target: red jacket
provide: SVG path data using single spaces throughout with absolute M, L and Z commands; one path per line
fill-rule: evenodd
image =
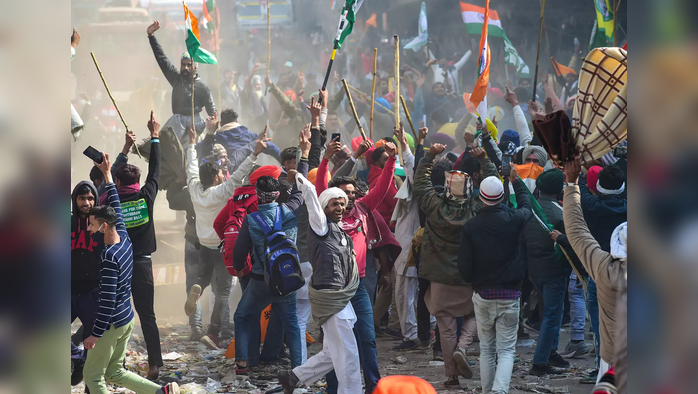
M 397 189 L 394 176 L 391 176 L 389 186 L 384 198 L 375 210 L 381 215 L 385 222 L 393 232 L 395 228 L 395 224 L 391 222 L 391 218 L 396 205 L 397 200 L 395 198 L 398 190 Z M 368 176 L 369 186 L 369 190 L 374 189 L 377 185 L 383 170 L 383 169 L 372 164 Z

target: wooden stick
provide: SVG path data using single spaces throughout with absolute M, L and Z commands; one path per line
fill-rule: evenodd
M 191 120 L 192 124 L 192 129 L 193 127 L 196 134 L 195 126 L 195 122 L 194 120 L 195 116 L 195 112 L 194 91 L 194 86 L 195 74 L 196 73 L 192 72 L 191 77 L 191 106 L 192 118 Z
M 267 8 L 267 47 L 268 51 L 267 56 L 267 64 L 266 77 L 269 78 L 270 73 L 271 51 L 270 28 L 270 6 L 268 1 L 266 6 Z M 268 91 L 268 86 L 265 92 L 265 93 L 265 96 Z
M 412 133 L 416 141 L 418 139 L 418 135 L 416 130 L 414 126 L 408 109 L 405 102 L 403 95 L 400 95 L 400 100 L 402 104 L 402 106 L 405 112 L 406 116 L 407 119 L 412 131 Z
M 613 23 L 614 27 L 613 34 L 613 46 L 615 47 L 619 46 L 617 44 L 617 14 L 621 1 L 622 0 L 614 0 L 614 6 Z
M 377 48 L 374 48 L 373 59 L 373 66 L 372 83 L 371 104 L 370 109 L 369 134 L 372 141 L 373 139 L 373 122 L 374 116 L 375 94 L 375 90 L 377 70 Z
M 106 81 L 95 57 L 94 52 L 90 52 L 92 58 L 98 72 L 106 90 L 125 128 L 128 134 L 129 127 L 126 123 L 124 118 L 119 109 L 117 104 L 114 99 Z M 138 148 L 138 144 L 134 144 L 137 153 L 140 158 L 142 158 Z
M 538 76 L 539 61 L 541 46 L 543 28 L 544 18 L 544 12 L 546 0 L 542 0 L 541 11 L 540 21 L 539 34 L 537 51 L 535 71 L 533 85 L 533 91 L 532 100 L 535 101 L 536 97 L 536 88 Z
M 363 98 L 368 100 L 371 98 L 368 95 L 356 88 L 350 85 L 348 85 L 349 88 L 357 93 Z M 388 108 L 387 108 L 378 102 L 374 102 L 374 106 L 375 105 L 384 110 L 390 115 L 394 115 L 394 112 Z
M 394 35 L 394 54 L 395 60 L 394 77 L 395 109 L 394 113 L 395 121 L 395 128 L 398 129 L 400 128 L 400 98 L 401 94 L 400 85 L 400 65 L 399 58 L 400 54 L 399 37 L 398 35 Z M 399 141 L 397 145 L 398 153 L 398 163 L 402 164 L 402 145 Z
M 360 122 L 358 115 L 356 111 L 355 106 L 350 93 L 346 79 L 342 79 L 342 83 L 352 111 L 352 114 L 359 130 L 364 141 L 367 139 L 367 138 L 363 129 Z

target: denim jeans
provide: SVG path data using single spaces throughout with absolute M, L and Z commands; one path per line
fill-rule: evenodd
M 378 283 L 378 274 L 376 268 L 375 254 L 373 250 L 367 250 L 366 255 L 366 260 L 365 275 L 362 279 L 366 290 L 370 300 L 371 305 L 375 304 L 377 281 Z
M 595 282 L 590 278 L 588 283 L 587 290 L 587 308 L 593 332 L 594 332 L 594 339 L 596 347 L 597 352 L 596 361 L 596 365 L 598 369 L 600 360 L 600 347 L 599 324 L 599 311 L 597 295 L 597 288 Z
M 380 374 L 377 357 L 377 350 L 373 320 L 373 314 L 371 305 L 369 295 L 364 284 L 364 278 L 362 278 L 356 293 L 351 300 L 352 306 L 357 317 L 353 330 L 358 344 L 360 360 L 363 370 L 366 393 L 372 393 L 380 379 Z M 334 371 L 327 374 L 327 393 L 333 394 L 337 394 L 338 384 Z
M 547 364 L 551 351 L 557 351 L 559 344 L 560 329 L 562 321 L 564 308 L 564 299 L 566 293 L 568 278 L 565 274 L 561 276 L 544 277 L 531 277 L 532 282 L 543 298 L 543 318 L 540 329 L 536 348 L 533 359 L 533 364 Z
M 247 361 L 251 343 L 259 343 L 261 334 L 258 329 L 259 325 L 254 322 L 259 322 L 260 312 L 270 304 L 279 318 L 287 336 L 292 369 L 299 366 L 302 359 L 300 345 L 301 338 L 296 313 L 296 296 L 295 292 L 282 297 L 272 296 L 265 282 L 260 280 L 252 279 L 247 286 L 238 305 L 234 315 L 235 327 L 235 342 L 236 360 Z M 276 332 L 274 323 L 270 318 L 268 333 Z M 255 351 L 254 345 L 251 350 Z
M 480 358 L 480 365 L 481 385 L 484 393 L 508 394 L 513 369 L 514 357 L 516 346 L 519 317 L 519 300 L 487 300 L 474 293 L 473 301 L 476 318 L 481 351 Z
M 571 273 L 568 288 L 568 292 L 570 305 L 571 325 L 571 340 L 577 341 L 580 340 L 584 340 L 584 335 L 586 312 L 586 307 L 584 293 L 584 289 L 581 282 L 577 277 L 575 273 Z
M 213 279 L 213 272 L 216 272 L 215 280 L 217 285 L 212 290 L 215 298 L 214 307 L 211 313 L 211 322 L 208 329 L 208 333 L 218 336 L 220 332 L 224 313 L 224 309 L 228 306 L 232 285 L 232 278 L 225 266 L 222 255 L 219 250 L 201 246 L 200 252 L 201 262 L 197 282 L 203 290 L 210 284 Z
M 186 292 L 188 296 L 191 287 L 197 282 L 200 265 L 200 252 L 196 248 L 194 243 L 189 240 L 185 240 L 185 256 L 184 256 L 186 280 Z M 192 329 L 196 328 L 201 329 L 202 327 L 202 318 L 200 302 L 197 302 L 197 306 L 195 314 L 189 317 L 189 324 Z

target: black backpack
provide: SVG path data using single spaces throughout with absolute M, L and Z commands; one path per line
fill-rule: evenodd
M 295 242 L 289 237 L 285 233 L 282 229 L 282 208 L 278 206 L 274 223 L 274 229 L 270 228 L 265 219 L 259 212 L 250 213 L 249 215 L 257 222 L 265 234 L 265 250 L 266 256 L 264 264 L 264 273 L 265 281 L 272 295 L 277 296 L 284 296 L 293 292 L 299 289 L 305 284 L 300 265 L 300 260 L 297 248 Z

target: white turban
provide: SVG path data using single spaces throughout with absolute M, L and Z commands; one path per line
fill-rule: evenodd
M 331 187 L 322 192 L 319 197 L 319 201 L 320 205 L 323 210 L 327 207 L 331 199 L 342 198 L 347 202 L 347 196 L 345 192 L 341 189 L 337 187 Z
M 627 261 L 627 221 L 616 227 L 612 234 L 611 241 L 611 254 L 613 258 L 618 259 L 622 261 Z

